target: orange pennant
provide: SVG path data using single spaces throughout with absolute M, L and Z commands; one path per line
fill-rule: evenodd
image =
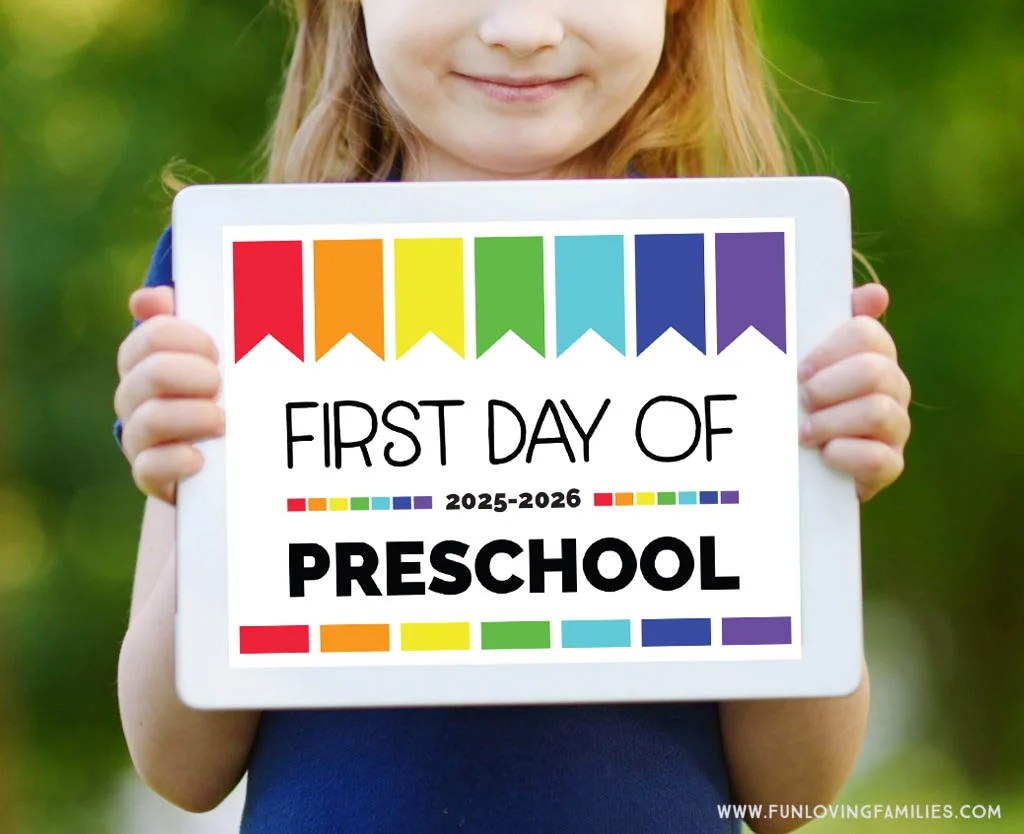
M 347 335 L 351 334 L 380 358 L 384 359 L 383 258 L 383 245 L 381 240 L 331 240 L 314 242 L 315 356 L 318 361 Z

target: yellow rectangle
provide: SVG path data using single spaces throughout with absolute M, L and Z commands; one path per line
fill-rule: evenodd
M 309 498 L 307 504 L 307 510 L 311 512 L 314 511 L 326 511 L 327 507 L 327 501 L 323 498 Z
M 348 497 L 344 498 L 330 498 L 330 511 L 346 511 L 349 509 L 348 504 Z
M 461 357 L 465 357 L 464 342 L 464 309 L 463 240 L 459 238 L 438 238 L 434 239 L 396 239 L 394 243 L 394 281 L 396 344 L 397 359 L 401 357 L 430 332 Z
M 651 492 L 640 492 L 636 494 L 636 504 L 640 506 L 651 506 L 655 505 L 655 493 Z
M 402 651 L 425 651 L 470 650 L 470 624 L 466 622 L 451 622 L 449 623 L 402 623 L 400 627 Z

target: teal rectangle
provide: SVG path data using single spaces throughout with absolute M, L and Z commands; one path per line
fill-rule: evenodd
M 556 236 L 554 241 L 555 267 L 555 307 L 557 352 L 559 356 L 590 330 L 625 355 L 624 237 L 620 235 L 586 235 L 581 236 Z
M 371 502 L 371 510 L 390 510 L 390 497 L 372 497 Z
M 562 620 L 562 648 L 618 648 L 630 646 L 630 620 Z
M 697 504 L 697 492 L 678 492 L 678 504 L 683 505 Z

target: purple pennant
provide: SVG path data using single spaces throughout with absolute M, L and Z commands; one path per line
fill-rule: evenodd
M 718 354 L 723 352 L 751 325 L 782 351 L 786 353 L 786 301 L 784 232 L 765 233 L 729 233 L 715 234 L 716 262 Z

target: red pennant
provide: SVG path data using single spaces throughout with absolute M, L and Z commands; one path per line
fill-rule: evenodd
M 265 337 L 270 335 L 300 360 L 304 361 L 302 270 L 302 245 L 300 241 L 253 241 L 234 243 L 234 309 L 235 363 L 239 361 Z

